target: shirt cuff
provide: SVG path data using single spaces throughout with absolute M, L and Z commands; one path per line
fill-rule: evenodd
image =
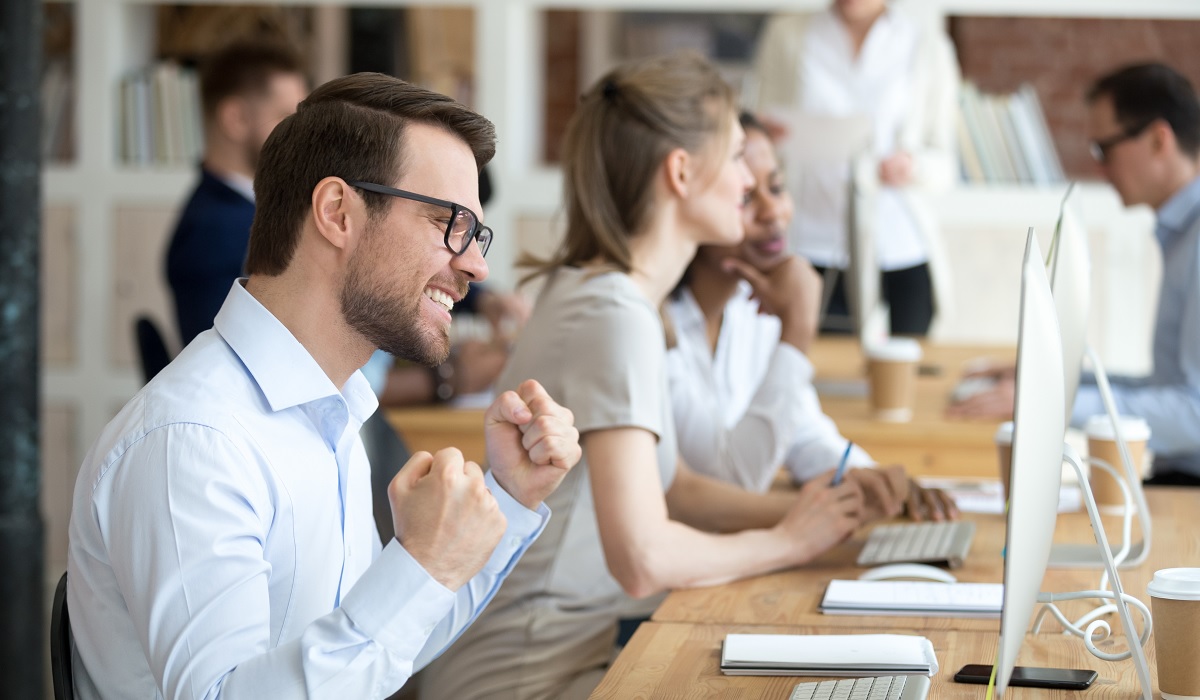
M 402 658 L 414 660 L 438 624 L 450 613 L 455 601 L 455 594 L 437 581 L 393 538 L 343 599 L 341 609 L 362 632 Z
M 507 528 L 504 536 L 485 565 L 482 571 L 492 574 L 498 574 L 507 569 L 515 557 L 520 555 L 543 531 L 552 513 L 543 501 L 535 512 L 527 508 L 519 502 L 499 484 L 491 470 L 485 474 L 485 483 L 495 498 L 503 515 L 507 521 Z

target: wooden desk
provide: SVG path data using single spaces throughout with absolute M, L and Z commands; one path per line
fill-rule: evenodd
M 917 388 L 918 393 L 913 422 L 899 424 L 878 422 L 870 418 L 864 387 L 859 396 L 821 396 L 822 405 L 844 435 L 862 446 L 879 462 L 904 464 L 916 475 L 996 477 L 998 468 L 993 438 L 996 422 L 947 420 L 944 416 L 949 394 L 960 377 L 963 363 L 978 357 L 990 357 L 999 362 L 1010 361 L 1015 357 L 1015 348 L 1005 348 L 927 344 L 922 365 L 937 369 L 937 376 L 919 376 Z M 443 406 L 421 406 L 387 410 L 387 418 L 412 451 L 424 450 L 432 452 L 447 446 L 459 447 L 468 458 L 484 464 L 483 413 L 482 409 L 459 409 Z M 809 353 L 817 370 L 817 381 L 865 382 L 864 359 L 857 342 L 847 338 L 821 338 Z
M 656 623 L 643 623 L 590 697 L 594 700 L 628 700 L 632 698 L 700 698 L 784 700 L 797 682 L 817 679 L 782 676 L 724 676 L 719 669 L 720 647 L 725 635 L 731 632 L 813 634 L 843 633 L 847 630 L 812 627 L 758 627 Z M 1094 669 L 1100 678 L 1086 692 L 1019 688 L 1006 697 L 1050 699 L 1094 700 L 1138 697 L 1138 678 L 1131 662 L 1105 662 L 1092 656 L 1078 639 L 1054 634 L 1028 635 L 1016 663 L 1024 665 Z M 984 686 L 957 684 L 952 679 L 956 670 L 969 663 L 991 663 L 997 652 L 998 636 L 994 633 L 947 630 L 915 629 L 911 627 L 894 631 L 925 635 L 933 643 L 940 667 L 938 674 L 932 678 L 929 699 L 976 699 L 984 697 Z M 1156 697 L 1158 692 L 1153 638 L 1146 648 Z M 1125 648 L 1123 639 L 1109 639 L 1114 650 Z
M 387 410 L 387 420 L 400 435 L 411 452 L 426 451 L 433 453 L 444 447 L 458 447 L 466 458 L 481 465 L 485 463 L 486 452 L 484 438 L 484 411 L 480 409 L 458 409 L 442 406 L 423 406 Z
M 893 629 L 917 625 L 926 630 L 966 630 L 999 632 L 999 622 L 994 619 L 940 618 L 869 617 L 824 615 L 817 609 L 828 581 L 835 578 L 854 579 L 863 571 L 853 563 L 866 537 L 862 532 L 807 566 L 718 586 L 671 592 L 652 616 L 655 622 L 669 622 L 805 626 Z M 1139 567 L 1120 571 L 1124 590 L 1149 604 L 1146 588 L 1156 569 L 1200 565 L 1200 528 L 1193 524 L 1196 511 L 1200 511 L 1200 489 L 1156 487 L 1147 489 L 1146 495 L 1155 523 L 1150 559 Z M 1000 553 L 1004 544 L 1005 521 L 1000 515 L 971 515 L 977 524 L 975 539 L 965 565 L 954 572 L 961 582 L 1001 582 L 1004 574 Z M 1049 569 L 1044 580 L 1042 591 L 1063 592 L 1094 589 L 1099 583 L 1099 569 Z M 1055 534 L 1055 542 L 1093 542 L 1090 525 L 1085 512 L 1060 514 Z M 1068 614 L 1087 611 L 1086 601 L 1071 601 L 1059 605 Z M 1119 531 L 1119 518 L 1105 517 L 1105 526 L 1112 542 Z M 1048 619 L 1043 629 L 1058 629 L 1058 622 Z M 1140 539 L 1135 525 L 1134 540 Z
M 952 390 L 961 377 L 963 364 L 978 358 L 989 358 L 998 363 L 1015 361 L 1015 347 L 965 346 L 924 343 L 923 372 L 918 377 L 913 421 L 905 423 L 884 423 L 871 418 L 866 396 L 865 359 L 857 341 L 850 338 L 822 337 L 811 347 L 809 355 L 816 369 L 816 382 L 820 393 L 823 384 L 844 387 L 849 383 L 858 383 L 858 395 L 826 391 L 820 396 L 823 409 L 836 423 L 841 433 L 861 446 L 880 462 L 904 464 L 914 475 L 995 477 L 998 469 L 993 436 L 998 423 L 993 421 L 948 420 L 944 414 Z

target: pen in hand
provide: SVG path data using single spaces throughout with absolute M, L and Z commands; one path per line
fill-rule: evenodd
M 847 444 L 834 475 L 830 485 L 835 487 L 841 484 L 848 464 L 848 459 L 854 443 L 848 439 Z

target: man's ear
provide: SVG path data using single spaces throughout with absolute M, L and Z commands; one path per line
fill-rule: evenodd
M 682 148 L 675 148 L 668 153 L 663 163 L 663 173 L 666 179 L 668 190 L 680 198 L 687 198 L 694 176 L 692 172 L 693 160 L 687 150 Z
M 216 107 L 214 116 L 219 130 L 224 134 L 226 138 L 235 143 L 243 143 L 248 137 L 250 129 L 247 103 L 242 97 L 230 96 L 220 101 Z
M 333 246 L 345 251 L 350 248 L 357 233 L 356 223 L 365 217 L 365 208 L 361 199 L 355 196 L 351 188 L 340 178 L 331 176 L 323 179 L 316 185 L 312 194 L 311 211 L 317 232 Z
M 1150 127 L 1153 151 L 1158 154 L 1173 154 L 1179 151 L 1176 137 L 1169 123 L 1163 119 L 1159 119 L 1152 123 Z

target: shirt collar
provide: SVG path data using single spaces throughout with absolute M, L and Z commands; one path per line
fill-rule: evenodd
M 255 199 L 253 187 L 253 179 L 239 173 L 217 173 L 209 171 L 212 176 L 220 181 L 239 194 L 246 198 L 249 202 L 254 203 Z
M 1168 199 L 1157 211 L 1156 233 L 1161 243 L 1165 243 L 1175 236 L 1190 228 L 1200 214 L 1200 176 L 1186 185 Z
M 214 327 L 242 362 L 263 393 L 272 410 L 277 411 L 339 395 L 345 400 L 349 414 L 362 423 L 377 409 L 378 402 L 368 382 L 359 371 L 355 371 L 340 392 L 305 348 L 279 320 L 244 288 L 245 278 L 235 281 L 214 321 Z

